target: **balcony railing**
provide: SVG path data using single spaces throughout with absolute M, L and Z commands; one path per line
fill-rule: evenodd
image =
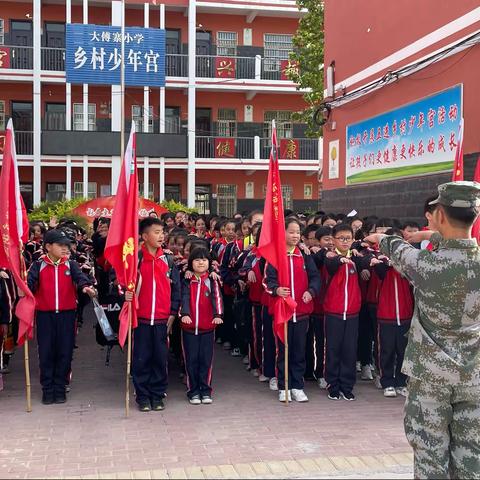
M 280 60 L 271 58 L 230 56 L 196 55 L 196 78 L 243 79 L 262 80 L 285 80 L 286 76 L 282 72 L 282 65 Z M 41 68 L 45 71 L 65 71 L 65 49 L 59 48 L 41 47 Z M 33 46 L 7 46 L 10 50 L 10 69 L 33 69 Z M 167 54 L 165 61 L 165 72 L 167 77 L 188 77 L 188 55 L 182 54 Z
M 269 157 L 271 148 L 270 139 L 255 137 L 242 137 L 228 138 L 208 136 L 196 136 L 196 157 L 201 159 L 216 158 L 223 158 L 228 160 L 228 158 L 249 159 L 268 159 Z M 318 143 L 318 139 L 300 138 L 293 139 L 279 139 L 280 145 L 281 159 L 298 160 L 316 160 L 319 158 Z
M 15 138 L 16 150 L 17 154 L 22 155 L 33 155 L 33 131 L 15 131 Z

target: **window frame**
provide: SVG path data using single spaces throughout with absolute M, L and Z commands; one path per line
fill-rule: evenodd
M 237 135 L 237 110 L 233 108 L 219 108 L 217 111 L 217 136 L 225 138 L 235 138 Z
M 217 184 L 217 212 L 219 215 L 223 215 L 228 218 L 232 218 L 237 211 L 238 188 L 237 184 Z M 226 191 L 232 187 L 232 192 Z
M 288 60 L 293 49 L 293 34 L 268 33 L 264 33 L 264 70 L 270 72 L 276 72 L 280 71 L 280 64 L 282 60 Z
M 263 134 L 265 139 L 271 139 L 271 123 L 274 119 L 276 123 L 277 134 L 278 138 L 293 138 L 293 122 L 292 118 L 293 112 L 288 110 L 264 110 Z
M 89 180 L 88 184 L 87 193 L 87 198 L 90 199 L 97 198 L 98 187 L 97 182 L 90 182 Z M 74 182 L 74 186 L 72 194 L 74 199 L 77 198 L 84 198 L 83 195 L 83 181 L 79 182 Z M 92 186 L 95 185 L 95 187 Z
M 132 104 L 131 109 L 131 119 L 136 122 L 136 130 L 139 134 L 144 132 L 144 105 Z M 149 105 L 148 110 L 149 110 L 148 117 L 148 131 L 145 133 L 153 133 L 154 131 L 153 105 Z M 134 114 L 134 109 L 138 109 L 139 114 Z
M 0 45 L 4 45 L 5 43 L 5 20 L 4 18 L 0 18 Z
M 72 129 L 75 131 L 83 131 L 83 103 L 73 103 L 72 114 L 73 115 L 72 122 Z M 96 103 L 88 103 L 88 131 L 97 131 L 96 120 Z M 79 107 L 78 110 L 80 111 L 76 111 L 77 107 Z M 77 126 L 81 126 L 81 128 L 77 128 Z
M 216 39 L 217 45 L 217 56 L 232 57 L 237 56 L 238 40 L 238 33 L 231 31 L 217 31 L 217 35 Z M 225 35 L 225 38 L 221 39 L 221 35 Z M 230 34 L 231 38 L 227 38 Z
M 5 131 L 6 127 L 6 101 L 4 100 L 0 100 L 0 131 Z

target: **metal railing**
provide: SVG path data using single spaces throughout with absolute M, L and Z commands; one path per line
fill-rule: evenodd
M 180 54 L 167 54 L 165 60 L 165 75 L 175 77 L 188 77 L 188 55 Z
M 41 70 L 58 71 L 65 71 L 65 49 L 60 48 L 42 47 L 41 50 Z
M 33 131 L 15 131 L 15 138 L 16 150 L 17 154 L 22 155 L 33 155 Z
M 44 130 L 66 130 L 66 114 L 59 112 L 46 112 L 44 119 Z
M 255 148 L 255 137 L 245 137 L 225 138 L 217 136 L 196 136 L 196 157 L 201 159 L 212 158 L 216 158 L 261 159 L 268 160 L 270 153 L 270 139 L 264 138 L 258 138 L 257 149 L 259 145 L 259 151 L 256 155 Z M 301 138 L 294 138 L 294 153 L 292 150 L 292 159 L 305 160 L 317 160 L 319 156 L 317 139 Z
M 33 69 L 33 47 L 29 46 L 7 46 L 10 51 L 10 69 L 19 69 L 23 70 L 28 69 Z
M 318 139 L 302 138 L 294 138 L 294 145 L 298 150 L 296 153 L 296 158 L 300 160 L 314 160 L 319 159 L 318 144 Z M 261 138 L 260 141 L 260 157 L 263 159 L 268 159 L 270 155 L 271 147 L 271 140 L 268 138 Z M 279 139 L 279 145 L 281 146 L 282 139 Z

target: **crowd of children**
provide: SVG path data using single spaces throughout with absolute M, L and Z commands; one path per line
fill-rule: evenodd
M 92 238 L 72 221 L 65 220 L 49 228 L 39 222 L 31 224 L 31 238 L 25 249 L 28 283 L 37 300 L 36 329 L 44 404 L 64 403 L 68 392 L 76 329 L 81 321 L 83 307 L 91 297 L 98 296 L 102 305 L 114 294 L 122 302 L 136 300 L 138 323 L 133 335 L 132 374 L 137 404 L 141 411 L 164 410 L 168 384 L 168 356 L 174 355 L 183 368 L 189 403 L 193 405 L 212 403 L 212 371 L 215 342 L 234 357 L 239 357 L 254 377 L 277 393 L 280 401 L 306 402 L 305 381 L 316 382 L 331 400 L 355 400 L 354 387 L 358 376 L 364 381 L 373 381 L 387 398 L 405 394 L 406 378 L 401 368 L 414 306 L 411 286 L 390 264 L 390 260 L 363 239 L 373 232 L 398 235 L 413 243 L 420 226 L 412 221 L 401 224 L 394 219 L 326 214 L 322 212 L 307 216 L 285 211 L 286 245 L 289 272 L 288 284 L 280 286 L 275 269 L 262 258 L 257 249 L 262 227 L 262 211 L 255 211 L 245 215 L 238 214 L 231 218 L 170 212 L 159 218 L 154 214 L 140 221 L 139 273 L 136 292 L 124 294 L 103 254 L 109 227 L 109 219 L 95 219 Z M 17 292 L 7 270 L 0 272 L 0 297 L 1 373 L 9 373 L 9 359 L 13 352 L 16 327 L 13 312 Z M 288 325 L 289 361 L 289 386 L 285 391 L 285 350 L 282 342 L 275 336 L 270 308 L 274 296 L 294 298 L 297 306 Z

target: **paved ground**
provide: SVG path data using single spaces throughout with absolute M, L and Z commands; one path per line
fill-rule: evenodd
M 31 357 L 33 413 L 25 413 L 22 360 L 23 352 L 18 352 L 12 364 L 12 373 L 5 377 L 5 388 L 0 397 L 3 420 L 0 424 L 0 478 L 76 477 L 99 478 L 260 478 L 411 478 L 411 452 L 403 434 L 402 417 L 403 398 L 387 399 L 369 382 L 357 385 L 357 402 L 332 402 L 312 383 L 307 384 L 309 404 L 292 404 L 286 407 L 278 402 L 276 395 L 245 370 L 239 359 L 234 359 L 218 348 L 216 352 L 214 371 L 214 404 L 210 406 L 191 406 L 186 402 L 185 389 L 179 378 L 178 366 L 171 364 L 171 384 L 166 411 L 141 413 L 134 408 L 133 398 L 130 419 L 124 416 L 124 374 L 125 358 L 118 348 L 113 351 L 110 366 L 104 366 L 105 352 L 96 344 L 91 324 L 87 322 L 78 338 L 79 349 L 75 351 L 74 376 L 68 404 L 44 406 L 40 403 L 36 349 L 32 344 Z

